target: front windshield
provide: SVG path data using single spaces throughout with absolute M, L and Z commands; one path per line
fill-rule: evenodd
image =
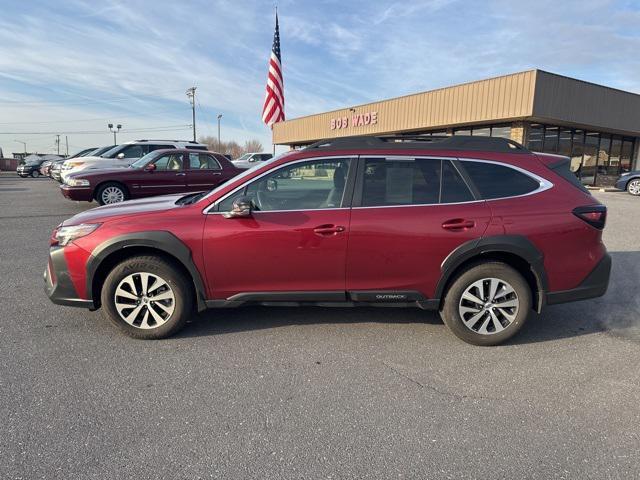
M 251 153 L 245 153 L 240 157 L 235 160 L 236 161 L 242 161 L 247 160 L 251 157 Z
M 258 162 L 252 167 L 244 171 L 238 175 L 232 178 L 226 183 L 224 183 L 206 193 L 192 201 L 191 203 L 194 203 L 202 198 L 206 198 L 212 195 L 221 190 L 227 186 L 229 182 L 234 182 L 242 179 L 253 173 L 253 171 L 259 168 L 262 168 L 272 163 L 296 152 L 292 150 L 280 154 L 266 161 L 262 162 Z
M 118 145 L 120 146 L 116 146 L 112 147 L 105 152 L 104 152 L 98 156 L 100 156 L 106 158 L 112 158 L 116 156 L 117 154 L 123 147 L 122 145 Z
M 130 165 L 130 168 L 134 168 L 138 169 L 142 168 L 151 160 L 158 154 L 158 151 L 154 151 L 145 155 Z

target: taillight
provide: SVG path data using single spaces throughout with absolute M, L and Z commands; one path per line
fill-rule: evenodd
M 582 220 L 594 227 L 600 230 L 604 229 L 606 221 L 607 208 L 603 205 L 592 205 L 590 206 L 583 206 L 575 208 L 572 213 Z

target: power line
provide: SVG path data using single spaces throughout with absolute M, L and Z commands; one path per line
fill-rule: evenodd
M 75 134 L 99 134 L 104 133 L 104 130 L 93 130 L 73 131 L 57 130 L 59 131 L 37 132 L 0 132 L 0 135 L 49 135 L 68 134 L 66 135 Z M 192 124 L 181 124 L 179 125 L 172 125 L 153 127 L 141 128 L 127 129 L 126 132 L 129 133 L 154 132 L 192 129 Z
M 156 97 L 130 95 L 126 97 L 116 97 L 101 99 L 97 98 L 85 97 L 85 100 L 79 101 L 63 102 L 57 101 L 53 102 L 49 101 L 24 101 L 16 100 L 0 101 L 0 105 L 16 105 L 20 106 L 31 105 L 35 106 L 52 105 L 62 106 L 69 105 L 84 105 L 94 103 L 115 103 L 134 100 L 146 101 L 153 100 L 167 100 L 165 99 L 156 99 L 157 96 L 173 93 L 177 93 L 177 91 L 173 90 L 171 91 L 159 92 L 155 94 Z

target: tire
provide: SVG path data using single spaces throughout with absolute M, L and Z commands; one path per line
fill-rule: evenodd
M 107 182 L 99 187 L 95 196 L 97 202 L 101 205 L 120 203 L 128 199 L 129 197 L 127 189 L 122 184 L 115 182 Z
M 627 185 L 627 192 L 632 195 L 636 196 L 640 195 L 640 178 L 636 178 L 629 181 Z
M 460 339 L 471 344 L 481 346 L 489 346 L 501 344 L 513 336 L 522 328 L 530 314 L 532 306 L 532 295 L 530 287 L 522 275 L 509 265 L 499 262 L 487 262 L 472 265 L 456 276 L 446 293 L 443 307 L 440 313 L 445 325 Z M 485 300 L 489 299 L 492 287 L 495 292 L 492 298 L 498 300 L 495 304 L 491 302 L 474 302 L 469 299 Z M 505 307 L 499 308 L 502 303 Z
M 30 175 L 31 175 L 32 178 L 38 178 L 40 176 L 40 172 L 37 170 L 33 170 L 35 171 L 32 171 Z
M 194 310 L 193 292 L 190 279 L 173 264 L 155 256 L 137 256 L 125 260 L 115 266 L 105 279 L 101 293 L 103 315 L 123 332 L 132 337 L 140 339 L 156 339 L 167 338 L 182 329 Z M 145 274 L 147 276 L 147 292 L 143 293 L 142 288 Z M 141 297 L 135 301 L 131 295 Z M 162 300 L 152 300 L 161 296 Z M 165 305 L 161 308 L 158 304 Z

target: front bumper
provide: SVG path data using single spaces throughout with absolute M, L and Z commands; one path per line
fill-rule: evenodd
M 71 200 L 80 201 L 92 201 L 92 187 L 73 187 L 66 184 L 59 186 L 64 197 Z
M 70 276 L 64 254 L 64 247 L 51 247 L 49 255 L 49 261 L 44 273 L 44 291 L 52 302 L 60 305 L 82 307 L 90 309 L 95 309 L 94 301 L 79 298 Z
M 622 190 L 626 190 L 627 182 L 628 184 L 629 178 L 627 177 L 622 177 L 618 179 L 615 184 L 615 188 Z
M 612 262 L 610 255 L 607 252 L 600 261 L 587 277 L 583 280 L 579 286 L 573 289 L 569 290 L 547 293 L 546 300 L 546 305 L 551 305 L 576 301 L 599 297 L 605 294 L 608 287 Z

